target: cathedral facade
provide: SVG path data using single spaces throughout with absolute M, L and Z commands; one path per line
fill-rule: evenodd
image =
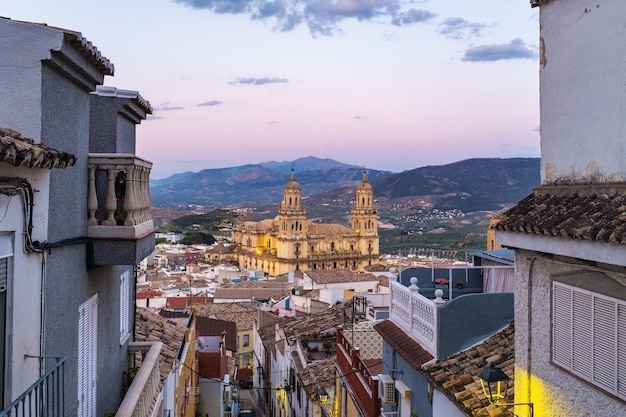
M 261 270 L 271 276 L 275 276 L 290 272 L 318 269 L 334 269 L 339 268 L 362 272 L 364 267 L 377 262 L 379 254 L 378 215 L 374 202 L 372 186 L 368 183 L 365 170 L 361 182 L 356 189 L 355 202 L 351 210 L 351 227 L 338 224 L 321 224 L 306 219 L 306 209 L 302 200 L 302 190 L 292 169 L 291 177 L 284 189 L 284 195 L 276 218 L 255 222 L 248 221 L 237 224 L 233 229 L 233 242 L 240 267 Z

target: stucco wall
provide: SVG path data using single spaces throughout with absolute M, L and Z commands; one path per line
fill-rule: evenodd
M 626 3 L 619 0 L 596 2 L 592 3 L 584 0 L 553 0 L 542 5 L 540 11 L 540 30 L 541 140 L 541 175 L 543 184 L 561 181 L 623 181 L 626 177 L 626 166 L 623 162 L 626 116 L 624 79 L 626 75 L 624 61 L 626 27 L 623 23 L 626 18 Z
M 585 267 L 566 263 L 572 259 L 553 260 L 531 251 L 519 250 L 516 257 L 515 322 L 515 348 L 516 354 L 515 393 L 515 402 L 534 402 L 535 415 L 546 416 L 574 416 L 597 415 L 601 411 L 601 415 L 614 416 L 623 415 L 626 405 L 622 402 L 570 375 L 560 368 L 551 364 L 551 277 L 555 274 L 579 271 Z M 520 407 L 516 413 L 527 412 Z
M 432 404 L 428 395 L 428 383 L 425 377 L 416 370 L 389 346 L 389 344 L 383 341 L 383 374 L 389 375 L 396 379 L 402 380 L 405 384 L 411 388 L 411 409 L 407 414 L 407 410 L 399 410 L 399 406 L 382 405 L 386 412 L 401 411 L 402 416 L 408 415 L 412 412 L 417 412 L 419 417 L 433 417 L 432 411 Z M 401 399 L 397 395 L 397 400 Z

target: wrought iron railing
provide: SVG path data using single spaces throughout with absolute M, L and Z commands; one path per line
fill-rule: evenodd
M 0 417 L 63 417 L 65 412 L 64 379 L 64 367 L 67 357 L 55 358 L 56 362 L 52 368 L 47 371 L 33 384 L 12 403 L 0 412 Z

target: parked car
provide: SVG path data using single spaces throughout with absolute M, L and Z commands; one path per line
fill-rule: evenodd
M 241 417 L 255 417 L 256 415 L 255 410 L 253 409 L 241 409 L 239 412 L 238 416 Z

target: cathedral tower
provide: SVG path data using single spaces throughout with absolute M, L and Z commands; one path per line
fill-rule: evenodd
M 283 191 L 284 196 L 279 208 L 278 216 L 279 224 L 279 235 L 283 237 L 292 238 L 297 236 L 303 233 L 304 223 L 306 220 L 306 210 L 302 202 L 302 190 L 299 184 L 296 182 L 294 170 L 292 169 L 291 176 Z
M 378 236 L 378 227 L 377 222 L 378 216 L 376 207 L 374 206 L 373 191 L 372 185 L 368 183 L 365 168 L 363 172 L 362 182 L 357 186 L 356 193 L 356 201 L 351 211 L 352 229 L 361 236 Z

